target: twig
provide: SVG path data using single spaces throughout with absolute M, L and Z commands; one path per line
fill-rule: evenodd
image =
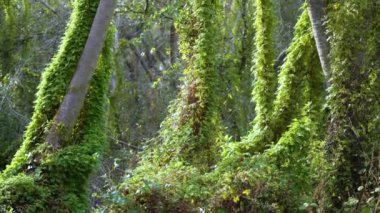
M 139 151 L 143 151 L 143 149 L 137 146 L 131 144 L 127 142 L 114 138 L 110 136 L 108 138 L 118 143 L 120 143 L 128 146 L 129 147 Z

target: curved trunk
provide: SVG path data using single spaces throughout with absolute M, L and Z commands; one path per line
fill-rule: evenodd
M 270 118 L 266 128 L 260 128 L 257 123 L 246 137 L 241 146 L 243 151 L 256 152 L 261 152 L 265 150 L 268 144 L 276 143 L 281 136 L 288 128 L 292 120 L 299 115 L 306 100 L 302 91 L 304 91 L 306 86 L 305 79 L 309 73 L 322 72 L 319 61 L 314 59 L 318 55 L 310 28 L 310 24 L 306 8 L 304 8 L 304 11 L 301 15 L 295 27 L 295 36 L 286 53 L 286 58 L 284 63 L 280 69 L 277 92 L 272 105 L 273 112 L 267 116 Z M 314 81 L 319 81 L 319 79 L 314 79 Z

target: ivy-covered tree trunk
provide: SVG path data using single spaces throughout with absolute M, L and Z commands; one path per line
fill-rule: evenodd
M 276 143 L 282 135 L 288 128 L 292 120 L 298 116 L 301 112 L 306 99 L 300 91 L 307 85 L 305 79 L 309 72 L 314 72 L 315 69 L 319 68 L 319 64 L 311 56 L 314 52 L 313 47 L 314 43 L 308 40 L 310 35 L 306 34 L 306 30 L 309 25 L 308 21 L 304 19 L 306 12 L 304 12 L 297 24 L 295 28 L 295 38 L 298 42 L 293 41 L 287 51 L 284 64 L 280 67 L 280 71 L 278 75 L 278 84 L 276 73 L 274 69 L 274 55 L 269 53 L 271 52 L 269 44 L 265 45 L 261 44 L 258 40 L 262 39 L 269 40 L 268 37 L 272 36 L 269 30 L 273 26 L 273 21 L 268 23 L 256 21 L 256 48 L 258 49 L 256 55 L 256 64 L 252 67 L 255 77 L 254 99 L 256 106 L 256 116 L 253 127 L 247 136 L 235 147 L 238 152 L 244 152 L 257 153 L 262 152 L 270 145 Z M 273 13 L 273 8 L 267 3 L 261 5 L 263 14 L 257 13 L 258 17 L 264 16 L 266 17 Z M 263 108 L 263 103 L 267 103 L 265 109 L 271 109 L 270 111 L 260 112 L 261 111 L 257 104 Z M 268 89 L 270 84 L 275 87 L 275 91 L 270 94 Z M 268 68 L 264 72 L 262 63 L 266 62 Z M 272 78 L 264 77 L 269 74 Z M 268 102 L 270 96 L 272 101 Z M 268 21 L 269 17 L 264 20 Z M 267 29 L 265 31 L 259 29 Z M 262 33 L 267 32 L 267 34 Z
M 51 128 L 46 139 L 47 143 L 55 149 L 59 148 L 63 145 L 62 143 L 69 141 L 73 131 L 74 126 L 77 120 L 84 103 L 85 97 L 87 93 L 90 81 L 92 77 L 96 67 L 97 60 L 101 51 L 107 32 L 108 27 L 113 14 L 113 11 L 116 4 L 115 0 L 100 0 L 100 3 L 84 49 L 80 59 L 78 63 L 76 71 L 69 85 L 69 89 L 62 102 L 56 115 Z
M 334 168 L 332 179 L 333 184 L 330 189 L 329 194 L 332 198 L 333 206 L 337 209 L 367 202 L 379 183 L 379 151 L 380 123 L 379 119 L 380 107 L 380 47 L 380 5 L 378 1 L 370 0 L 348 0 L 344 1 L 330 1 L 328 15 L 328 29 L 331 36 L 331 87 L 329 91 L 328 105 L 331 111 L 330 115 L 327 139 L 328 157 Z
M 310 192 L 314 183 L 313 174 L 315 172 L 310 159 L 314 160 L 310 151 L 315 149 L 315 144 L 320 143 L 320 134 L 323 129 L 322 121 L 323 87 L 323 76 L 317 53 L 306 6 L 304 6 L 303 11 L 295 27 L 295 36 L 287 52 L 286 60 L 281 69 L 279 76 L 279 84 L 272 108 L 271 119 L 265 129 L 260 129 L 255 125 L 251 133 L 240 143 L 230 143 L 223 153 L 223 159 L 218 165 L 216 176 L 222 176 L 221 185 L 225 187 L 224 196 L 228 198 L 215 209 L 226 209 L 232 211 L 237 209 L 241 212 L 257 212 L 274 210 L 268 204 L 277 205 L 276 211 L 283 212 L 292 209 L 298 209 L 302 202 L 303 196 L 310 196 Z M 250 188 L 255 192 L 251 194 Z
M 274 52 L 274 31 L 275 27 L 274 8 L 273 0 L 256 0 L 256 14 L 254 26 L 256 34 L 255 37 L 255 49 L 256 53 L 254 57 L 255 62 L 252 71 L 254 75 L 254 89 L 252 94 L 256 106 L 256 111 L 255 124 L 262 129 L 267 128 L 270 121 L 270 116 L 273 110 L 273 103 L 275 96 L 275 92 L 277 84 L 277 78 L 274 66 L 275 53 Z
M 110 71 L 112 64 L 112 31 L 109 31 L 101 56 L 97 62 L 97 68 L 92 80 L 73 132 L 71 141 L 55 150 L 46 143 L 46 138 L 55 115 L 58 110 L 64 96 L 69 89 L 69 85 L 85 48 L 99 3 L 99 0 L 75 0 L 74 5 L 74 10 L 71 16 L 65 35 L 58 51 L 51 63 L 43 73 L 42 81 L 39 87 L 35 108 L 31 122 L 27 129 L 23 143 L 10 164 L 0 175 L 0 211 L 13 210 L 17 212 L 84 212 L 88 210 L 87 184 L 90 175 L 96 167 L 97 162 L 106 143 L 105 131 L 106 127 L 106 108 Z
M 220 117 L 218 98 L 218 90 L 219 76 L 216 65 L 218 50 L 218 46 L 221 37 L 217 33 L 217 27 L 220 22 L 220 3 L 216 0 L 196 0 L 186 4 L 182 12 L 180 20 L 177 24 L 180 38 L 180 50 L 183 58 L 187 63 L 184 72 L 184 84 L 177 99 L 169 108 L 170 115 L 163 123 L 160 133 L 164 146 L 159 147 L 161 159 L 183 159 L 186 161 L 197 164 L 202 167 L 206 168 L 215 162 L 215 150 L 219 143 L 221 134 Z M 165 153 L 171 153 L 165 157 Z

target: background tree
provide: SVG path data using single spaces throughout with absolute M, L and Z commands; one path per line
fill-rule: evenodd
M 13 44 L 7 48 L 1 48 L 1 51 L 10 51 L 10 55 L 14 58 L 10 64 L 10 69 L 4 72 L 4 78 L 0 85 L 0 121 L 1 125 L 0 136 L 0 169 L 5 168 L 5 165 L 9 163 L 13 155 L 21 143 L 24 130 L 29 121 L 33 111 L 33 106 L 34 96 L 39 80 L 41 72 L 56 49 L 64 29 L 60 26 L 65 24 L 68 15 L 71 7 L 70 4 L 66 4 L 52 0 L 44 3 L 51 5 L 49 9 L 38 2 L 31 4 L 26 0 L 24 1 L 13 1 L 14 6 L 15 24 L 11 25 L 16 29 L 16 33 L 13 38 L 16 42 L 5 42 L 7 38 L 8 33 L 2 33 L 0 38 L 3 42 L 2 46 Z M 54 8 L 55 14 L 50 10 Z M 1 60 L 8 59 L 1 57 Z M 1 29 L 6 31 L 6 28 Z

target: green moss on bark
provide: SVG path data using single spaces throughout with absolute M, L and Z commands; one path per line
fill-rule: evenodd
M 88 208 L 88 195 L 87 190 L 89 177 L 96 168 L 99 159 L 106 144 L 105 132 L 107 121 L 108 86 L 112 67 L 113 30 L 109 30 L 100 58 L 98 59 L 96 71 L 94 75 L 82 110 L 70 143 L 58 150 L 50 150 L 45 141 L 46 131 L 67 89 L 86 42 L 99 1 L 77 0 L 68 28 L 59 50 L 52 62 L 44 72 L 37 96 L 36 106 L 32 121 L 27 130 L 22 148 L 18 151 L 12 162 L 0 176 L 0 202 L 0 207 L 22 212 L 86 212 Z M 10 190 L 15 193 L 10 196 L 6 192 Z
M 3 173 L 5 175 L 15 173 L 28 167 L 28 156 L 33 155 L 37 147 L 44 144 L 44 140 L 49 124 L 56 112 L 63 97 L 66 92 L 68 84 L 75 70 L 89 33 L 98 3 L 98 1 L 94 1 L 88 2 L 84 0 L 77 0 L 75 4 L 74 10 L 71 16 L 65 35 L 58 51 L 51 62 L 43 73 L 42 80 L 38 88 L 35 105 L 35 109 L 30 123 L 26 131 L 24 142 L 11 163 Z

